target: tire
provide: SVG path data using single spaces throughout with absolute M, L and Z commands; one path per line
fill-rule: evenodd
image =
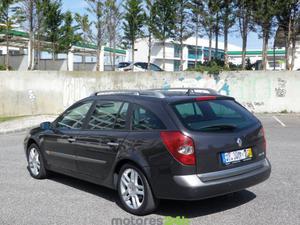
M 133 165 L 129 164 L 125 164 L 121 169 L 119 173 L 117 185 L 118 192 L 121 204 L 126 211 L 132 214 L 142 216 L 140 215 L 145 215 L 150 213 L 156 209 L 158 205 L 158 201 L 153 194 L 150 186 L 148 181 L 144 174 L 140 169 Z
M 31 176 L 36 179 L 43 179 L 47 177 L 47 172 L 45 168 L 44 163 L 43 157 L 39 148 L 36 144 L 31 144 L 27 150 L 27 160 L 28 164 L 27 168 Z

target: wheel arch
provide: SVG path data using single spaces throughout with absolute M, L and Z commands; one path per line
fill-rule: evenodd
M 145 167 L 141 165 L 137 162 L 134 160 L 128 158 L 124 158 L 124 159 L 119 160 L 116 164 L 113 171 L 113 185 L 116 190 L 117 188 L 117 184 L 119 173 L 121 169 L 125 164 L 129 164 L 134 166 L 141 170 L 145 176 L 152 190 L 153 190 L 152 183 L 150 177 L 151 177 L 151 173 L 149 167 Z

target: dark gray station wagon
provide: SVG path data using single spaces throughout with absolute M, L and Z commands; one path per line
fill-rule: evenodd
M 49 171 L 61 173 L 111 188 L 117 189 L 123 208 L 133 214 L 142 215 L 152 212 L 157 206 L 160 199 L 197 200 L 239 191 L 262 182 L 270 176 L 271 167 L 266 155 L 266 142 L 262 125 L 259 120 L 231 97 L 222 96 L 209 89 L 171 89 L 167 91 L 159 90 L 104 92 L 99 92 L 72 105 L 52 123 L 48 122 L 42 123 L 40 127 L 31 130 L 24 142 L 29 171 L 32 177 L 39 179 L 46 178 Z

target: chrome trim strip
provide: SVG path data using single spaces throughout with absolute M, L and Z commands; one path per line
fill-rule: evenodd
M 235 168 L 229 169 L 213 172 L 201 174 L 197 174 L 201 181 L 205 182 L 222 179 L 235 176 L 241 175 L 264 167 L 267 163 L 266 159 L 246 165 Z
M 51 151 L 47 150 L 48 151 L 44 151 L 48 154 L 47 155 L 59 157 L 72 160 L 80 161 L 89 162 L 93 163 L 106 164 L 107 161 L 98 159 L 94 159 L 85 157 L 72 155 L 58 152 Z

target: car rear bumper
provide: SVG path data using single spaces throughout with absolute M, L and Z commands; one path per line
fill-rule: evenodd
M 167 189 L 167 191 L 158 190 L 159 195 L 156 197 L 168 199 L 187 200 L 198 200 L 217 196 L 242 190 L 262 182 L 269 178 L 271 171 L 271 167 L 270 163 L 266 158 L 264 160 L 236 168 L 220 171 L 203 174 L 185 175 L 178 176 L 174 176 Z

